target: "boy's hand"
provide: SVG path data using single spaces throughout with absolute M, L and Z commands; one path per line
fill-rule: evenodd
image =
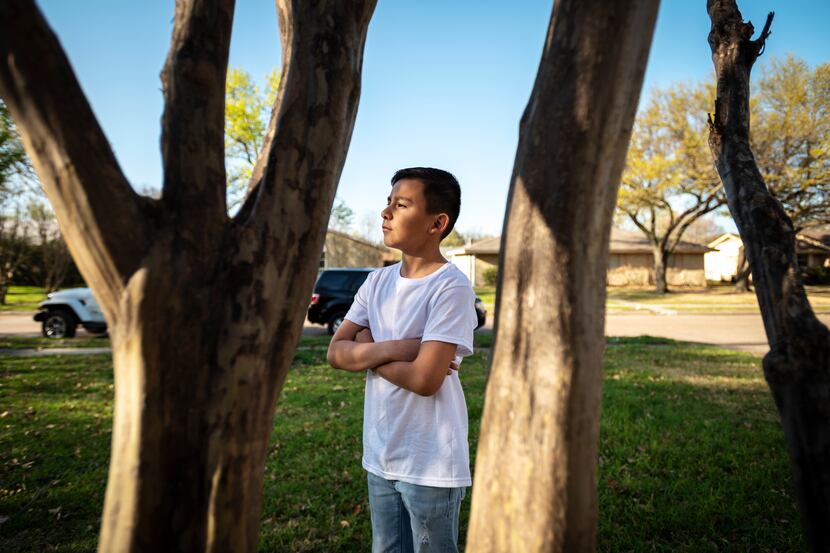
M 452 363 L 451 361 L 449 368 L 447 372 L 447 375 L 451 375 L 453 370 L 457 371 L 458 369 L 458 364 L 453 361 Z

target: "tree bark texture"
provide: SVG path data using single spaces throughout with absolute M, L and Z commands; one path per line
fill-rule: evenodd
M 601 396 L 601 365 L 604 348 L 604 309 L 609 236 L 618 187 L 629 142 L 658 7 L 657 0 L 640 1 L 558 0 L 555 4 L 532 96 L 521 120 L 520 133 L 501 248 L 494 349 L 477 456 L 467 551 L 482 552 L 592 551 L 596 543 L 597 503 L 596 477 Z
M 773 14 L 769 14 L 765 26 L 757 40 L 751 40 L 754 30 L 751 23 L 743 21 L 735 0 L 708 0 L 707 8 L 712 24 L 708 39 L 717 76 L 717 94 L 714 117 L 710 122 L 709 142 L 715 164 L 727 194 L 729 208 L 737 226 L 746 251 L 770 349 L 763 360 L 764 373 L 779 411 L 789 449 L 795 485 L 798 491 L 800 508 L 807 541 L 812 551 L 830 551 L 830 399 L 830 332 L 816 317 L 807 299 L 799 274 L 796 256 L 794 226 L 781 205 L 770 193 L 759 171 L 749 145 L 750 121 L 750 72 L 768 37 Z
M 276 402 L 299 338 L 324 239 L 326 225 L 353 128 L 359 98 L 363 48 L 375 0 L 305 2 L 286 0 L 277 1 L 283 53 L 282 79 L 257 179 L 243 211 L 231 220 L 226 215 L 223 133 L 225 79 L 234 0 L 178 0 L 171 46 L 162 75 L 165 105 L 162 129 L 164 184 L 161 200 L 138 196 L 124 177 L 57 40 L 31 0 L 0 3 L 0 93 L 9 106 L 80 270 L 107 316 L 114 350 L 115 398 L 112 455 L 99 544 L 99 551 L 256 551 L 264 467 Z

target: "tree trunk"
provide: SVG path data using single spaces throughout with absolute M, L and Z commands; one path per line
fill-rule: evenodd
M 659 294 L 664 294 L 668 292 L 667 281 L 667 268 L 669 255 L 661 245 L 654 245 L 653 250 L 654 276 L 655 291 Z
M 233 10 L 233 0 L 182 0 L 177 2 L 172 44 L 162 76 L 165 99 L 162 144 L 165 183 L 161 200 L 139 197 L 127 183 L 56 39 L 32 1 L 0 2 L 0 92 L 9 105 L 80 271 L 93 290 L 109 322 L 114 355 L 115 397 L 112 454 L 99 545 L 99 551 L 256 551 L 264 469 L 275 406 L 296 346 L 318 265 L 329 214 L 353 128 L 359 95 L 363 48 L 375 0 L 305 2 L 278 0 L 284 72 L 268 132 L 246 203 L 234 219 L 227 218 L 223 143 L 225 78 Z
M 477 456 L 467 550 L 477 552 L 540 551 L 589 551 L 595 548 L 597 513 L 596 471 L 601 392 L 601 366 L 604 347 L 604 311 L 609 234 L 616 196 L 638 100 L 658 6 L 658 1 L 557 0 L 554 7 L 545 47 L 531 99 L 523 115 L 501 248 L 494 349 Z
M 749 292 L 751 291 L 749 283 L 749 279 L 751 274 L 748 260 L 746 254 L 746 249 L 742 246 L 739 251 L 739 255 L 735 279 L 735 292 Z
M 709 40 L 718 83 L 714 119 L 710 121 L 709 142 L 715 164 L 726 190 L 729 208 L 741 235 L 748 259 L 770 349 L 763 360 L 764 373 L 778 408 L 791 459 L 791 464 L 807 541 L 812 551 L 830 551 L 830 463 L 830 337 L 830 331 L 818 321 L 809 304 L 798 272 L 793 225 L 781 205 L 770 193 L 758 169 L 749 145 L 750 70 L 763 49 L 773 17 L 771 12 L 759 39 L 752 41 L 753 25 L 744 22 L 734 0 L 708 0 L 707 7 L 712 24 Z

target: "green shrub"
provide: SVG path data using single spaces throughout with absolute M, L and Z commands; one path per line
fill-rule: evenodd
M 494 286 L 497 284 L 498 276 L 498 267 L 492 266 L 485 269 L 482 274 L 483 279 L 485 285 L 490 286 Z
M 808 285 L 819 285 L 830 284 L 830 268 L 817 266 L 815 267 L 801 267 L 803 282 Z

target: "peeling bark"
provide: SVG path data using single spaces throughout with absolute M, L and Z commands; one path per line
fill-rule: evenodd
M 609 236 L 618 187 L 629 142 L 658 7 L 658 0 L 558 0 L 555 4 L 532 96 L 523 116 L 501 248 L 494 349 L 477 456 L 467 550 L 477 552 L 542 551 L 591 551 L 596 545 L 597 501 L 596 478 L 601 392 L 601 365 L 604 348 L 604 312 Z
M 707 0 L 707 8 L 712 24 L 708 39 L 717 76 L 717 94 L 714 117 L 710 119 L 709 143 L 715 164 L 726 191 L 729 208 L 741 236 L 749 263 L 770 349 L 763 359 L 764 374 L 775 400 L 788 444 L 794 480 L 807 541 L 812 551 L 830 551 L 830 407 L 830 331 L 816 318 L 805 293 L 798 270 L 793 223 L 780 204 L 768 190 L 750 148 L 750 72 L 755 61 L 762 52 L 774 17 L 771 12 L 758 39 L 751 40 L 754 30 L 751 23 L 743 21 L 735 0 Z
M 118 165 L 57 40 L 31 0 L 0 3 L 0 92 L 14 117 L 79 268 L 96 295 L 109 323 L 114 355 L 115 397 L 112 455 L 99 544 L 99 551 L 255 551 L 258 539 L 263 473 L 276 402 L 298 341 L 325 234 L 326 225 L 353 128 L 359 96 L 363 49 L 375 0 L 305 2 L 278 0 L 283 48 L 283 77 L 255 188 L 242 212 L 234 220 L 226 216 L 223 142 L 224 89 L 233 0 L 180 0 L 176 5 L 175 28 L 163 74 L 165 101 L 162 146 L 165 182 L 162 199 L 154 200 L 135 195 Z

